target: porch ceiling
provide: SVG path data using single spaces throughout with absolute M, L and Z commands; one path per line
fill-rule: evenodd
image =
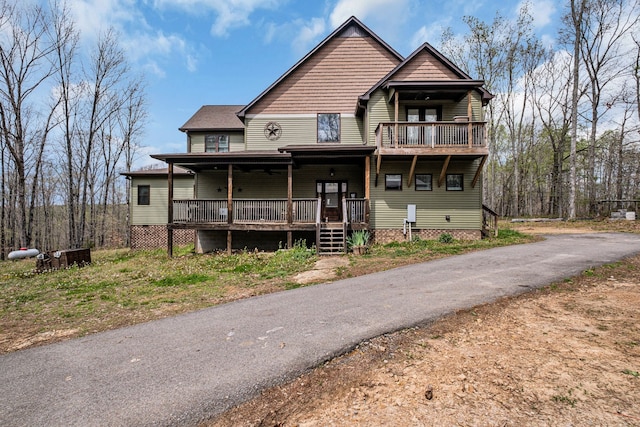
M 244 151 L 242 152 L 212 153 L 191 153 L 169 154 L 157 154 L 150 156 L 156 159 L 170 163 L 195 172 L 200 172 L 206 170 L 213 170 L 230 165 L 237 166 L 244 169 L 260 168 L 258 169 L 286 168 L 287 165 L 292 164 L 292 158 L 291 154 L 272 151 Z
M 279 152 L 289 153 L 292 157 L 295 164 L 308 163 L 317 163 L 330 162 L 335 164 L 344 163 L 352 163 L 356 160 L 361 160 L 369 156 L 376 150 L 376 146 L 349 145 L 331 144 L 312 144 L 308 145 L 290 145 L 278 148 Z
M 384 87 L 398 92 L 401 101 L 414 100 L 454 100 L 458 102 L 465 97 L 470 90 L 480 89 L 484 83 L 482 80 L 455 80 L 453 81 L 390 81 Z M 394 102 L 392 97 L 390 97 L 390 103 Z

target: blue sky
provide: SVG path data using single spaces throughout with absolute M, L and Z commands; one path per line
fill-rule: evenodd
M 405 57 L 426 40 L 438 48 L 443 27 L 451 27 L 457 34 L 465 31 L 462 16 L 470 14 L 490 23 L 498 10 L 506 18 L 515 17 L 523 0 L 484 1 L 450 0 L 446 2 L 430 0 L 116 0 L 68 0 L 85 47 L 91 45 L 100 30 L 112 25 L 117 29 L 133 70 L 144 73 L 147 85 L 149 118 L 142 144 L 144 153 L 186 152 L 186 136 L 177 129 L 203 104 L 247 104 L 350 16 L 355 16 Z M 554 0 L 530 0 L 535 26 L 540 36 L 550 44 L 554 41 L 557 22 L 563 11 Z M 139 167 L 155 162 L 147 155 L 142 155 L 135 166 Z

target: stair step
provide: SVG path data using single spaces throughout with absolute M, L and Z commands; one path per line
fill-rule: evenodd
M 323 255 L 329 255 L 344 254 L 346 247 L 346 234 L 344 228 L 344 224 L 340 223 L 324 223 L 320 225 L 317 245 L 318 254 Z

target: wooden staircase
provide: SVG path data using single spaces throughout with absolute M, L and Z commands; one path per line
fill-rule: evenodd
M 328 223 L 320 223 L 317 228 L 317 249 L 319 255 L 341 255 L 346 253 L 346 224 L 340 222 Z

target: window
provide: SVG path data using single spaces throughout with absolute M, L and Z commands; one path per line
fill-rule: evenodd
M 432 191 L 432 175 L 430 174 L 416 174 L 415 177 L 415 190 L 418 191 Z
M 317 115 L 317 134 L 319 143 L 334 142 L 340 142 L 340 113 L 322 113 Z
M 446 190 L 449 191 L 463 191 L 463 174 L 447 174 L 446 179 Z
M 138 205 L 150 205 L 150 186 L 148 185 L 138 185 L 137 189 Z
M 402 175 L 400 174 L 386 174 L 385 177 L 385 190 L 401 191 L 402 189 Z
M 229 135 L 205 135 L 205 152 L 229 152 Z

